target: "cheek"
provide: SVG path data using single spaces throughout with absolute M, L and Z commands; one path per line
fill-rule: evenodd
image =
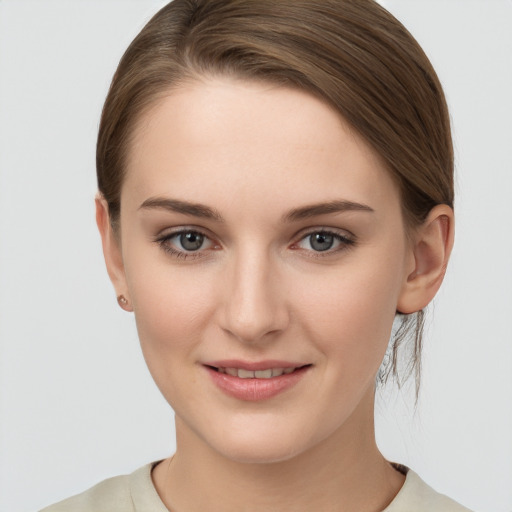
M 382 261 L 379 265 L 371 264 L 362 257 L 357 263 L 338 268 L 337 272 L 328 273 L 322 278 L 317 275 L 311 283 L 307 282 L 309 278 L 302 276 L 301 287 L 311 291 L 307 294 L 296 292 L 295 296 L 302 296 L 299 315 L 305 320 L 310 338 L 315 341 L 319 350 L 331 364 L 326 367 L 338 373 L 341 366 L 344 370 L 341 374 L 351 378 L 360 373 L 370 377 L 377 371 L 388 344 L 396 309 L 396 305 L 400 287 L 400 265 Z
M 130 292 L 134 298 L 134 311 L 142 352 L 149 370 L 158 388 L 176 413 L 185 415 L 189 407 L 194 408 L 201 395 L 197 390 L 194 374 L 190 369 L 197 359 L 205 331 L 211 323 L 212 305 L 214 301 L 212 294 L 214 287 L 209 285 L 201 273 L 187 272 L 164 264 L 160 267 L 153 265 L 150 270 L 142 272 L 134 268 L 132 275 Z M 202 408 L 199 402 L 196 407 Z
M 161 263 L 155 262 L 155 257 L 148 266 L 144 265 L 145 258 L 140 258 L 127 265 L 127 280 L 130 286 L 130 294 L 133 298 L 133 305 L 141 345 L 150 370 L 156 369 L 160 366 L 167 367 L 175 360 L 174 355 L 179 354 L 192 353 L 194 348 L 199 342 L 205 327 L 211 320 L 214 300 L 212 296 L 215 289 L 206 269 L 197 268 L 192 272 L 169 265 L 165 260 Z

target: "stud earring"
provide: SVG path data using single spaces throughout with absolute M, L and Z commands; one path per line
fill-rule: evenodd
M 120 307 L 124 309 L 128 304 L 128 300 L 123 296 L 125 295 L 119 295 L 117 298 L 118 303 Z

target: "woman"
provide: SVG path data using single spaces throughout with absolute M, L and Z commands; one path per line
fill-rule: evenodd
M 373 421 L 375 381 L 396 371 L 396 350 L 408 328 L 415 344 L 413 367 L 419 368 L 422 312 L 441 286 L 453 243 L 453 155 L 448 114 L 441 86 L 426 56 L 403 26 L 373 1 L 325 1 L 176 0 L 161 10 L 135 39 L 121 60 L 104 107 L 97 145 L 98 184 L 97 217 L 107 268 L 122 309 L 134 312 L 143 352 L 154 380 L 176 413 L 177 451 L 173 457 L 141 468 L 130 476 L 114 478 L 47 510 L 170 510 L 174 512 L 204 510 L 354 510 L 367 511 L 432 510 L 461 511 L 466 509 L 428 487 L 412 470 L 386 461 L 376 446 Z M 396 315 L 404 322 L 391 348 L 390 367 L 381 368 Z

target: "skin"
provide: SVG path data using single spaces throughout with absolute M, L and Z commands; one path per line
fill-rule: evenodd
M 122 191 L 120 233 L 112 234 L 105 200 L 97 198 L 97 217 L 108 270 L 117 293 L 128 298 L 127 310 L 134 311 L 143 352 L 153 378 L 176 413 L 177 453 L 153 469 L 153 481 L 165 505 L 174 512 L 214 511 L 377 511 L 385 509 L 403 485 L 404 477 L 385 461 L 375 443 L 373 416 L 375 377 L 386 350 L 396 310 L 413 313 L 428 304 L 441 284 L 453 241 L 453 212 L 444 204 L 434 208 L 423 225 L 406 234 L 397 188 L 378 155 L 328 106 L 302 91 L 218 77 L 199 80 L 171 92 L 140 120 L 135 132 Z M 294 387 L 268 400 L 249 402 L 227 396 L 214 385 L 203 365 L 206 361 L 234 358 L 250 362 L 275 359 L 312 365 Z M 343 200 L 367 207 L 286 219 L 296 209 Z M 162 207 L 162 198 L 205 205 L 223 219 L 207 218 Z M 203 232 L 206 240 L 199 250 L 185 255 L 176 230 Z M 315 251 L 309 235 L 327 230 L 341 237 L 326 252 Z M 153 207 L 140 207 L 150 199 Z

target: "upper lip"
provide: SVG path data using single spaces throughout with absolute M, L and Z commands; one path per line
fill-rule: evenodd
M 274 368 L 297 368 L 308 365 L 308 363 L 294 362 L 279 360 L 268 360 L 252 362 L 231 359 L 233 360 L 221 360 L 204 362 L 203 365 L 218 368 L 234 368 L 252 371 L 264 370 Z

